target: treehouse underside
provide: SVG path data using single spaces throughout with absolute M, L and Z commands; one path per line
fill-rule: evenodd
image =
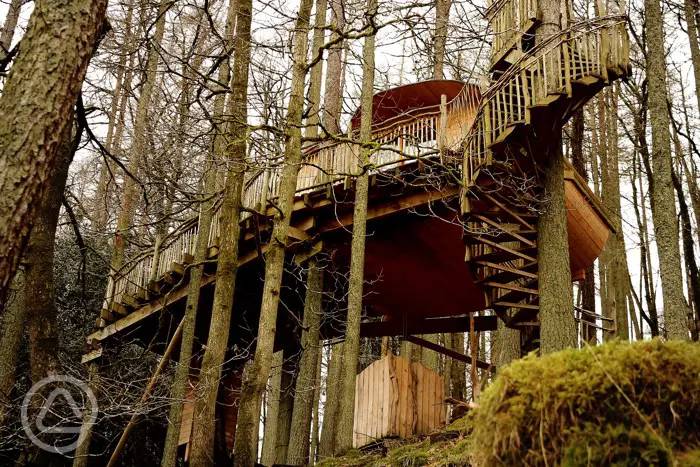
M 473 265 L 465 255 L 465 245 L 488 241 L 489 234 L 509 241 L 508 235 L 493 228 L 488 231 L 467 231 L 459 209 L 459 188 L 453 185 L 410 187 L 430 172 L 430 167 L 416 166 L 392 173 L 392 177 L 376 176 L 371 193 L 365 261 L 365 316 L 361 330 L 363 336 L 398 336 L 444 332 L 463 332 L 469 329 L 469 314 L 490 308 L 485 285 L 480 282 Z M 277 347 L 298 347 L 304 300 L 303 261 L 316 254 L 326 270 L 322 336 L 335 339 L 344 335 L 346 279 L 350 254 L 353 191 L 351 186 L 337 186 L 333 194 L 327 191 L 308 196 L 299 202 L 292 221 L 287 272 L 284 278 L 278 317 Z M 130 297 L 112 311 L 114 322 L 91 336 L 95 349 L 86 358 L 99 356 L 104 346 L 115 339 L 134 339 L 144 344 L 156 342 L 154 350 L 168 341 L 184 311 L 188 274 L 185 268 L 175 267 L 160 279 L 148 300 Z M 265 267 L 257 252 L 264 252 L 271 225 L 250 219 L 245 225 L 241 250 L 241 266 L 238 272 L 231 333 L 232 357 L 245 358 L 256 334 Z M 574 278 L 579 278 L 600 252 L 609 233 L 608 225 L 589 189 L 569 170 L 565 184 L 572 272 Z M 196 333 L 199 342 L 205 343 L 216 277 L 215 262 L 205 270 Z M 471 213 L 493 221 L 494 226 L 511 224 L 501 218 L 500 203 L 495 204 L 477 190 L 472 190 Z M 496 330 L 497 316 L 488 313 L 474 318 L 475 331 Z M 214 246 L 210 251 L 211 259 L 216 259 L 219 250 Z M 490 264 L 497 264 L 498 255 L 490 253 Z M 522 234 L 535 241 L 536 230 Z M 535 214 L 521 213 L 531 219 Z

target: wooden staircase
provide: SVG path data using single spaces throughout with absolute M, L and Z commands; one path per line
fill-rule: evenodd
M 624 18 L 609 16 L 576 24 L 560 34 L 517 55 L 501 50 L 494 55 L 499 61 L 492 66 L 494 80 L 484 94 L 475 123 L 466 139 L 463 172 L 465 190 L 462 199 L 462 212 L 465 228 L 466 260 L 478 284 L 482 285 L 486 303 L 508 327 L 533 330 L 537 335 L 539 305 L 536 230 L 538 213 L 529 208 L 538 205 L 517 202 L 522 193 L 497 181 L 512 176 L 516 178 L 525 173 L 536 174 L 541 156 L 534 151 L 553 130 L 564 125 L 575 111 L 614 79 L 623 78 L 629 74 L 629 48 Z M 497 8 L 536 10 L 531 3 L 520 0 L 502 0 L 496 4 Z M 499 36 L 499 12 L 489 11 L 494 32 Z M 533 186 L 528 196 L 536 201 L 538 189 Z M 531 21 L 527 30 L 520 33 L 529 33 L 536 22 Z M 511 63 L 503 58 L 507 56 L 518 58 Z M 512 43 L 503 44 L 504 49 L 511 48 Z M 521 165 L 528 166 L 530 170 L 522 171 Z
M 493 309 L 499 318 L 503 320 L 507 326 L 516 328 L 531 325 L 535 321 L 539 307 L 538 274 L 535 215 L 508 207 L 509 203 L 503 190 L 489 192 L 485 190 L 472 190 L 473 204 L 478 207 L 465 214 L 466 229 L 465 240 L 467 244 L 466 259 L 477 283 L 483 287 L 487 307 Z

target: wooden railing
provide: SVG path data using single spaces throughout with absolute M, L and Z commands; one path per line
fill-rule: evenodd
M 610 16 L 579 23 L 539 44 L 525 56 L 508 69 L 484 94 L 474 125 L 466 137 L 463 171 L 464 183 L 467 188 L 473 184 L 480 168 L 491 163 L 492 155 L 491 148 L 507 136 L 509 129 L 520 123 L 529 123 L 531 108 L 546 105 L 559 95 L 571 96 L 574 85 L 587 77 L 608 80 L 609 69 L 616 69 L 620 75 L 625 74 L 629 67 L 629 47 L 625 18 L 620 16 Z
M 506 52 L 516 45 L 516 43 L 523 34 L 529 32 L 537 23 L 540 18 L 538 0 L 497 0 L 488 7 L 485 13 L 487 19 L 493 36 L 491 52 L 492 64 L 498 62 L 498 60 L 504 56 Z

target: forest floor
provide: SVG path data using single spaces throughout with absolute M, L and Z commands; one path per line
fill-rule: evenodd
M 700 344 L 655 340 L 632 343 L 615 342 L 579 350 L 568 350 L 541 357 L 531 355 L 506 367 L 481 395 L 478 408 L 441 431 L 423 439 L 405 440 L 387 440 L 368 452 L 353 450 L 343 457 L 323 460 L 321 466 L 427 466 L 562 465 L 568 466 L 603 465 L 633 466 L 644 465 L 677 466 L 700 466 Z

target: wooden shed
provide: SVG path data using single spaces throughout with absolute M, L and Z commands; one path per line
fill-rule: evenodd
M 355 413 L 353 435 L 353 447 L 360 447 L 386 437 L 399 437 L 406 438 L 417 435 L 425 435 L 444 425 L 446 417 L 446 407 L 444 401 L 444 382 L 440 375 L 419 363 L 410 361 L 401 357 L 389 355 L 371 364 L 356 377 Z

